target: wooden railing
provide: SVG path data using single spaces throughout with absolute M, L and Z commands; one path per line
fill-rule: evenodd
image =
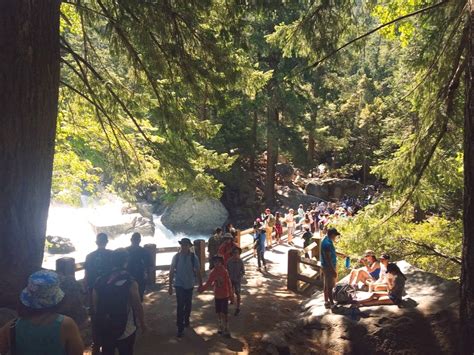
M 322 272 L 319 260 L 320 260 L 320 253 L 321 237 L 312 237 L 313 242 L 303 250 L 297 249 L 289 249 L 288 256 L 287 288 L 294 292 L 299 292 L 309 285 L 321 285 L 322 276 Z M 302 266 L 301 264 L 309 266 L 309 268 L 305 268 L 304 273 L 302 271 Z M 305 254 L 312 257 L 310 259 L 304 256 Z
M 175 253 L 179 251 L 179 246 L 169 247 L 157 247 L 156 244 L 147 244 L 143 247 L 149 254 L 150 264 L 147 271 L 148 279 L 149 284 L 156 284 L 156 271 L 169 270 L 171 264 L 156 265 L 157 255 L 167 253 Z M 76 263 L 74 258 L 70 257 L 63 257 L 56 260 L 56 271 L 61 274 L 75 277 L 75 273 L 84 270 L 84 262 Z M 198 258 L 200 263 L 200 271 L 202 275 L 205 273 L 206 253 L 206 248 L 207 244 L 205 240 L 201 239 L 198 239 L 193 242 L 194 248 L 194 252 Z M 242 231 L 238 230 L 237 232 L 236 243 L 244 252 L 252 248 L 254 242 L 247 243 L 243 242 L 244 236 L 253 234 L 253 227 Z

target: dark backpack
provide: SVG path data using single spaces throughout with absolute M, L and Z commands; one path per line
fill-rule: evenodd
M 195 265 L 195 254 L 192 252 L 190 252 L 191 261 L 193 270 L 194 273 Z M 175 269 L 177 273 L 177 271 L 179 266 L 179 262 L 180 254 L 182 254 L 178 252 L 176 255 L 176 260 Z
M 115 271 L 98 279 L 95 288 L 97 295 L 97 305 L 95 310 L 94 319 L 93 319 L 98 338 L 102 341 L 108 342 L 117 340 L 124 332 L 128 321 L 128 310 L 130 286 L 133 280 L 129 273 L 125 271 Z
M 334 300 L 338 303 L 344 304 L 349 303 L 356 299 L 356 289 L 352 286 L 348 284 L 344 284 L 346 285 L 336 285 L 333 290 L 333 296 Z

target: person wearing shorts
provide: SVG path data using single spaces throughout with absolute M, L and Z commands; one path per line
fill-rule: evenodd
M 236 317 L 240 313 L 241 289 L 241 284 L 242 278 L 245 273 L 245 269 L 244 264 L 240 257 L 242 251 L 240 247 L 235 247 L 232 251 L 232 256 L 227 263 L 227 269 L 231 280 L 233 292 L 236 296 L 236 308 L 234 314 Z
M 220 256 L 213 256 L 214 268 L 209 275 L 207 282 L 197 289 L 200 293 L 211 287 L 214 287 L 215 307 L 218 318 L 218 334 L 221 334 L 227 337 L 230 337 L 228 326 L 228 304 L 234 302 L 234 295 L 232 291 L 232 284 L 227 270 L 224 266 L 224 259 Z

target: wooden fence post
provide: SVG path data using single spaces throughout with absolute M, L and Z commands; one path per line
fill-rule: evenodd
M 198 239 L 194 241 L 194 250 L 195 254 L 198 258 L 200 265 L 200 272 L 202 276 L 205 274 L 206 253 L 205 249 L 206 245 L 205 240 L 201 239 Z
M 157 248 L 156 244 L 145 244 L 144 247 L 145 251 L 149 254 L 149 259 L 150 263 L 148 266 L 148 277 L 147 284 L 151 285 L 155 285 L 156 283 L 156 260 Z
M 300 251 L 296 249 L 291 249 L 288 253 L 288 262 L 287 285 L 287 289 L 297 293 L 298 290 L 298 279 L 299 267 L 300 255 Z
M 63 257 L 56 260 L 56 272 L 61 275 L 69 277 L 73 277 L 75 280 L 75 272 L 76 270 L 75 259 L 71 257 Z
M 315 248 L 313 248 L 311 254 L 312 258 L 316 258 L 319 262 L 321 259 L 321 246 L 322 238 L 318 236 L 313 236 L 312 238 L 315 243 L 317 244 Z

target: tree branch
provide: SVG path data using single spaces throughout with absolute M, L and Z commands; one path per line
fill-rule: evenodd
M 407 238 L 400 238 L 401 241 L 409 243 L 419 247 L 421 247 L 432 252 L 432 255 L 435 256 L 441 257 L 449 260 L 455 263 L 460 265 L 461 263 L 461 258 L 454 256 L 447 255 L 439 251 L 434 247 L 430 245 Z
M 448 3 L 449 0 L 443 0 L 440 2 L 435 4 L 408 14 L 399 17 L 393 20 L 383 24 L 351 40 L 333 51 L 321 59 L 315 62 L 305 69 L 306 70 L 317 66 L 340 51 L 352 44 L 384 28 L 402 20 L 415 16 L 421 13 L 429 11 Z

